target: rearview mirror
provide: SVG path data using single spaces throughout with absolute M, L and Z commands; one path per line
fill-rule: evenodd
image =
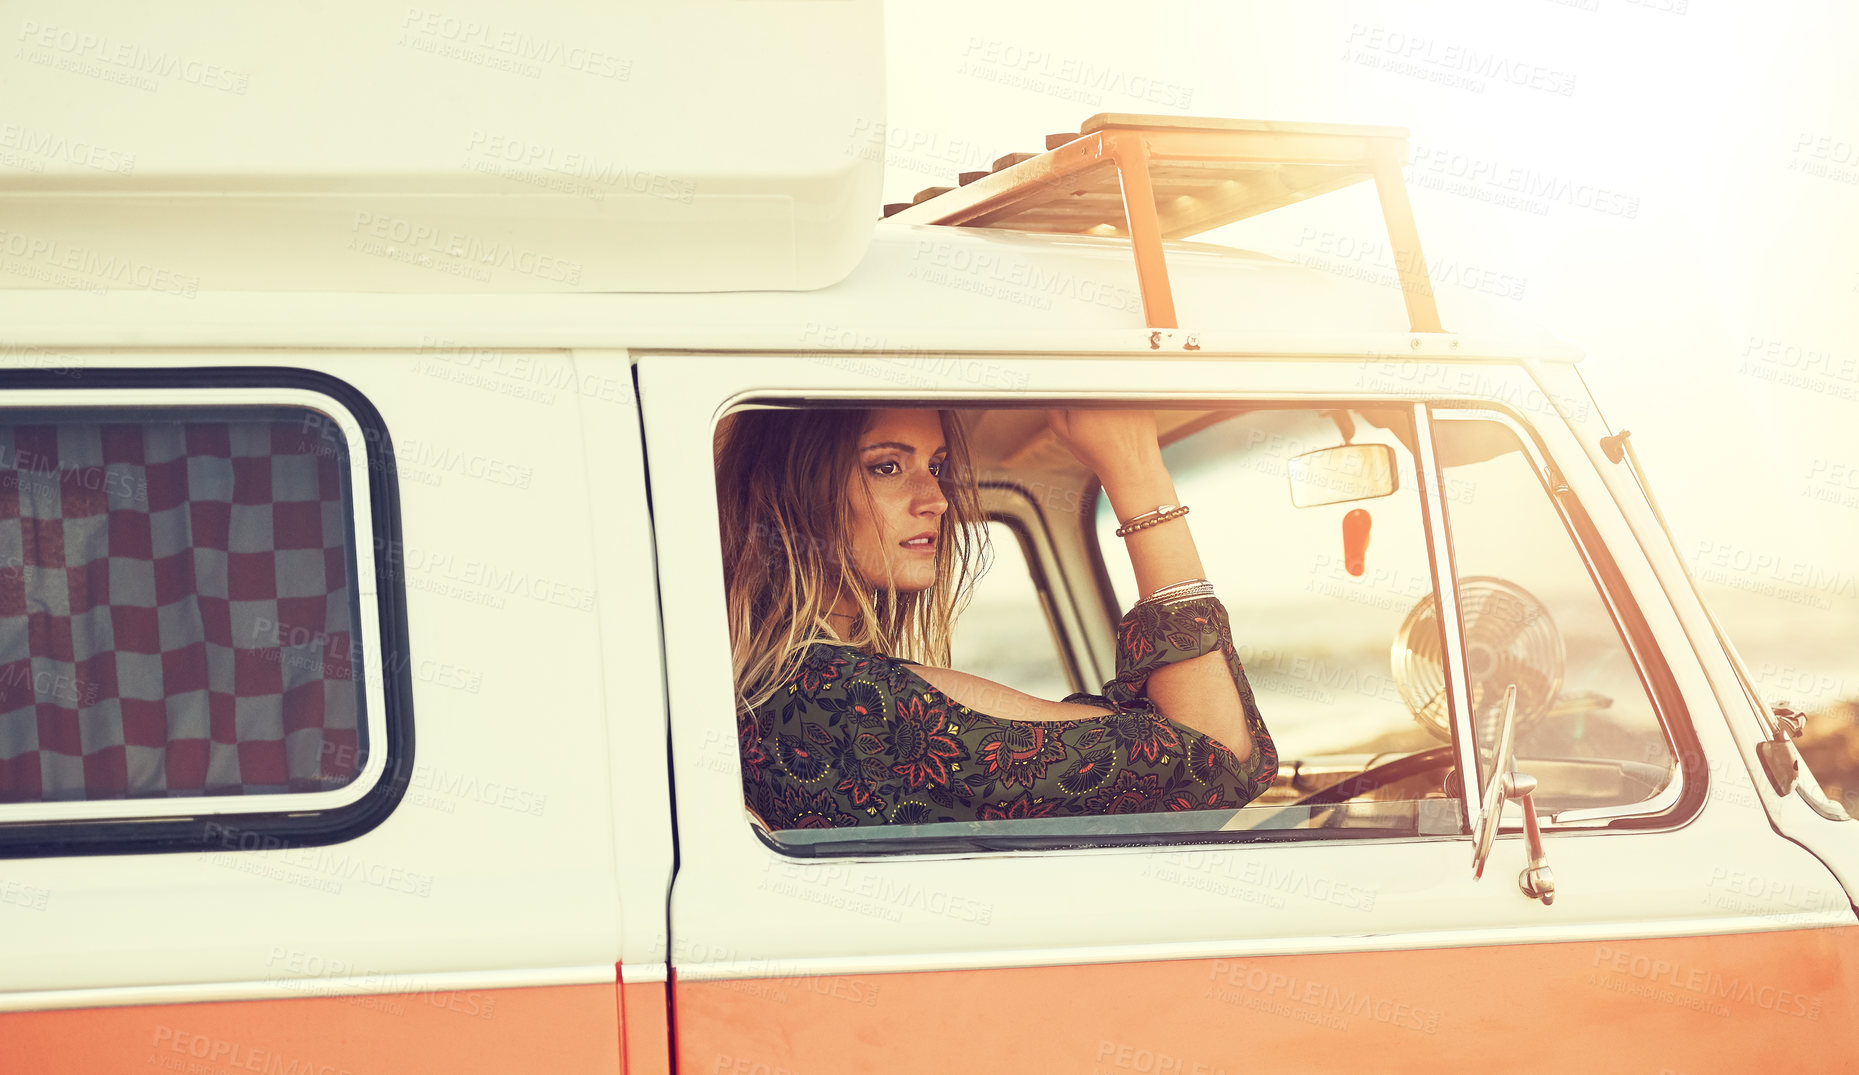
M 1376 498 L 1392 494 L 1397 488 L 1394 453 L 1390 446 L 1381 444 L 1350 444 L 1312 451 L 1289 459 L 1287 464 L 1293 507 L 1302 508 Z

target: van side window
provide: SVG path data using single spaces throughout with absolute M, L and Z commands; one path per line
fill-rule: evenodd
M 181 401 L 140 406 L 51 405 L 11 408 L 0 424 L 0 843 L 41 849 L 66 844 L 128 851 L 147 846 L 284 846 L 288 836 L 314 832 L 324 843 L 345 831 L 331 816 L 353 819 L 391 808 L 389 765 L 393 744 L 386 701 L 402 682 L 385 671 L 404 664 L 396 620 L 376 606 L 394 589 L 375 569 L 369 545 L 393 540 L 392 515 L 373 510 L 393 471 L 377 429 L 344 410 L 279 405 L 193 406 L 214 390 L 180 389 Z M 409 717 L 397 704 L 394 728 Z
M 1495 749 L 1493 729 L 1507 683 L 1518 687 L 1514 752 L 1523 770 L 1538 779 L 1538 810 L 1559 811 L 1629 805 L 1647 800 L 1670 784 L 1677 761 L 1633 654 L 1549 497 L 1539 468 L 1509 423 L 1436 409 L 1434 431 L 1444 487 L 1450 491 L 1447 510 L 1458 576 L 1475 726 L 1482 766 Z
M 0 425 L 0 802 L 22 802 L 275 793 L 332 789 L 355 778 L 360 751 L 358 679 L 350 655 L 355 609 L 347 565 L 347 521 L 335 456 L 325 451 L 318 431 L 292 422 L 28 422 Z
M 1074 690 L 1061 665 L 1046 613 L 1037 591 L 1022 536 L 1013 524 L 994 518 L 986 526 L 993 555 L 992 567 L 979 579 L 970 605 L 957 620 L 951 648 L 954 667 L 1042 698 L 1059 699 Z
M 1391 669 L 1390 647 L 1432 654 L 1436 671 L 1444 649 L 1436 623 L 1420 623 L 1413 611 L 1434 601 L 1427 522 L 1415 479 L 1416 411 L 1411 405 L 1362 409 L 1267 403 L 1163 411 L 1163 455 L 1183 503 L 1191 505 L 1194 537 L 1248 685 L 1240 689 L 1270 727 L 1277 764 L 1263 773 L 1267 788 L 1236 799 L 1191 783 L 1201 764 L 1213 780 L 1219 765 L 1194 739 L 1174 740 L 1140 719 L 1110 721 L 1090 742 L 1072 743 L 1061 725 L 1026 722 L 1003 731 L 925 689 L 886 659 L 826 647 L 770 700 L 738 718 L 744 786 L 763 839 L 792 855 L 923 853 L 1051 845 L 1457 836 L 1464 810 L 1450 775 L 1458 761 L 1448 706 L 1412 668 Z M 1115 517 L 1081 464 L 1046 450 L 1033 421 L 977 409 L 954 412 L 977 435 L 974 465 L 981 472 L 1012 479 L 1022 467 L 1053 488 L 1080 488 L 1088 510 L 1049 512 L 1037 517 L 1058 560 L 1055 582 L 1080 587 L 1104 577 L 1110 591 L 1070 592 L 1071 607 L 1105 608 L 1100 628 L 1124 656 L 1114 628 L 1139 597 Z M 1010 534 L 995 522 L 995 562 L 969 612 L 954 624 L 955 669 L 1059 701 L 1072 686 L 1043 649 L 1053 632 Z M 1010 794 L 1048 776 L 1079 791 L 1087 809 L 1061 812 L 1043 798 Z M 924 768 L 922 802 L 882 794 L 909 765 Z M 1185 759 L 1186 775 L 1122 768 L 1112 748 L 1129 740 L 1130 757 L 1159 767 Z M 953 809 L 939 797 L 984 799 L 973 820 L 936 818 Z M 1084 639 L 1070 639 L 1072 666 L 1092 667 Z M 1323 474 L 1301 455 L 1338 448 Z M 972 723 L 989 737 L 977 746 L 955 738 Z M 1436 730 L 1415 719 L 1415 710 L 1432 707 L 1442 719 Z M 815 713 L 809 728 L 797 692 L 805 690 Z M 903 761 L 867 764 L 884 747 Z M 1093 682 L 1072 698 L 1104 700 Z M 1018 671 L 1030 659 L 1051 679 Z M 893 716 L 884 697 L 908 699 Z

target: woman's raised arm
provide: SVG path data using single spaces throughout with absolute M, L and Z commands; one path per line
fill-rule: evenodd
M 1097 475 L 1118 520 L 1127 520 L 1163 505 L 1181 503 L 1162 458 L 1153 413 L 1145 411 L 1069 410 L 1048 412 L 1048 421 L 1061 442 Z M 1227 746 L 1243 763 L 1249 756 L 1253 746 L 1238 688 L 1221 652 L 1211 652 L 1196 658 L 1172 663 L 1151 673 L 1145 693 L 1163 715 L 1211 736 Z M 1142 599 L 1168 584 L 1204 577 L 1204 568 L 1184 517 L 1136 531 L 1123 538 Z

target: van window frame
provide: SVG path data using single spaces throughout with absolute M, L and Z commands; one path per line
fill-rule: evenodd
M 17 391 L 57 390 L 59 398 L 42 406 L 65 414 L 170 407 L 224 415 L 247 407 L 257 412 L 285 407 L 315 410 L 300 394 L 313 394 L 332 404 L 321 412 L 361 433 L 360 442 L 346 444 L 350 565 L 360 565 L 367 556 L 373 575 L 372 593 L 364 585 L 366 574 L 354 571 L 357 638 L 364 653 L 356 668 L 364 686 L 359 715 L 371 756 L 357 782 L 330 791 L 158 798 L 131 798 L 0 804 L 0 859 L 225 850 L 261 850 L 325 845 L 359 837 L 385 820 L 404 796 L 413 767 L 414 737 L 410 652 L 405 587 L 393 553 L 402 547 L 401 509 L 392 441 L 384 419 L 363 393 L 339 378 L 307 368 L 258 366 L 168 368 L 84 367 L 81 381 L 52 370 L 0 370 L 0 402 Z M 356 527 L 365 502 L 369 549 L 361 548 Z M 343 799 L 334 805 L 311 805 L 311 796 Z M 33 816 L 78 813 L 76 817 Z
M 1429 418 L 1442 421 L 1494 421 L 1510 430 L 1522 447 L 1545 498 L 1556 513 L 1626 649 L 1675 759 L 1673 778 L 1666 788 L 1640 803 L 1569 810 L 1538 818 L 1544 830 L 1575 831 L 1598 829 L 1668 829 L 1684 826 L 1700 811 L 1707 794 L 1707 766 L 1681 689 L 1614 555 L 1532 423 L 1508 404 L 1487 400 L 1435 400 L 1428 403 Z M 1447 534 L 1451 542 L 1450 507 L 1446 506 Z
M 759 843 L 783 859 L 868 859 L 965 857 L 981 853 L 1059 853 L 1121 848 L 1186 849 L 1254 844 L 1336 845 L 1368 840 L 1389 843 L 1463 841 L 1472 832 L 1474 802 L 1462 792 L 1439 799 L 1416 800 L 1420 824 L 1438 825 L 1433 829 L 1355 827 L 1207 828 L 1064 834 L 1020 830 L 1029 823 L 1004 820 L 873 827 L 857 836 L 813 840 L 805 829 L 770 831 L 741 803 L 742 821 Z M 1349 395 L 1259 398 L 1217 395 L 1151 399 L 1132 394 L 1126 400 L 1145 406 L 1201 410 L 1239 402 L 1260 408 L 1299 409 L 1359 406 L 1409 410 L 1421 452 L 1414 461 L 1418 473 L 1427 473 L 1432 450 L 1427 406 L 1419 401 Z M 980 410 L 1037 406 L 990 396 L 932 401 L 863 397 L 797 398 L 790 393 L 749 391 L 732 397 L 714 411 L 708 433 L 712 444 L 723 418 L 745 408 L 849 409 L 917 405 L 956 410 Z M 1463 640 L 1447 630 L 1444 656 L 1456 755 L 1462 759 L 1471 751 L 1469 696 L 1463 675 Z M 1445 618 L 1457 625 L 1456 577 L 1438 567 L 1436 537 L 1445 524 L 1428 502 L 1424 477 L 1420 495 L 1428 549 L 1433 554 L 1435 591 L 1450 608 Z M 1098 543 L 1086 542 L 1089 572 L 1107 609 L 1117 602 Z M 1094 476 L 1080 490 L 1077 521 L 1087 534 L 1093 527 L 1099 485 Z M 1169 443 L 1223 419 L 1212 419 L 1179 429 Z M 1087 830 L 1092 823 L 1114 822 L 1117 816 L 1068 818 Z

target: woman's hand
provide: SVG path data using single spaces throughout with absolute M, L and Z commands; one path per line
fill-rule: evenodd
M 1061 443 L 1106 486 L 1114 484 L 1112 477 L 1120 473 L 1151 472 L 1161 468 L 1159 438 L 1153 412 L 1146 410 L 1067 409 L 1047 411 L 1048 424 Z

